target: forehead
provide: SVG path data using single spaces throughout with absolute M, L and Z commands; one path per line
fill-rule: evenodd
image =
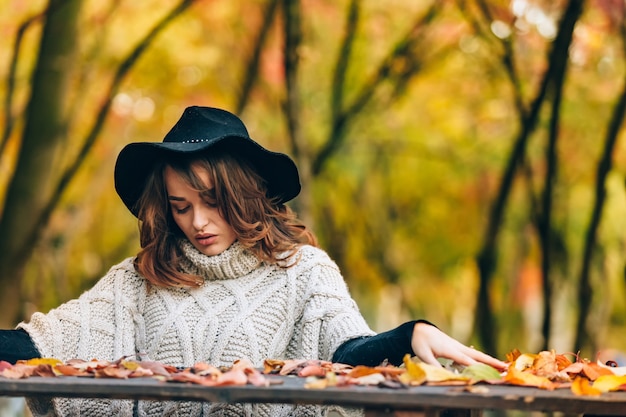
M 209 172 L 207 169 L 199 164 L 192 164 L 188 170 L 184 171 L 175 169 L 170 166 L 166 166 L 164 172 L 164 181 L 169 194 L 176 190 L 180 191 L 187 189 L 187 190 L 196 191 L 203 189 L 209 189 L 213 188 L 213 181 Z

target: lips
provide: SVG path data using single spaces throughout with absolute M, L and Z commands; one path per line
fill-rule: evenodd
M 199 235 L 196 235 L 195 239 L 199 244 L 204 246 L 208 246 L 214 243 L 217 239 L 217 235 L 209 234 L 203 234 Z

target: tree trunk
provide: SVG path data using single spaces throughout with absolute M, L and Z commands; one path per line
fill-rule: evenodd
M 77 42 L 77 23 L 81 2 L 77 0 L 51 0 L 49 10 L 54 10 L 46 16 L 36 66 L 33 74 L 31 95 L 27 110 L 22 142 L 14 174 L 7 191 L 5 208 L 0 224 L 0 288 L 0 300 L 4 313 L 0 321 L 1 326 L 11 325 L 20 318 L 22 265 L 28 247 L 37 244 L 26 239 L 34 233 L 35 223 L 49 199 L 59 172 L 59 160 L 65 140 L 64 130 L 67 89 L 73 74 L 71 70 Z M 64 3 L 57 8 L 55 3 Z
M 493 275 L 497 265 L 497 243 L 509 196 L 511 192 L 516 171 L 525 153 L 527 143 L 531 134 L 534 130 L 539 116 L 539 111 L 544 101 L 548 87 L 556 81 L 565 70 L 574 28 L 582 12 L 584 0 L 571 0 L 567 6 L 561 20 L 558 33 L 548 57 L 548 67 L 540 86 L 512 150 L 504 170 L 497 195 L 492 206 L 481 248 L 476 257 L 479 273 L 479 287 L 476 304 L 477 308 L 474 329 L 482 349 L 497 356 L 497 344 L 495 338 L 496 331 L 494 315 L 489 294 Z
M 588 318 L 591 314 L 591 310 L 594 290 L 591 284 L 591 267 L 604 205 L 606 198 L 606 180 L 612 168 L 613 155 L 626 112 L 626 76 L 621 93 L 614 108 L 608 126 L 602 155 L 597 167 L 594 204 L 592 209 L 591 218 L 585 237 L 577 300 L 579 302 L 573 351 L 581 351 L 587 349 L 588 353 L 592 353 L 592 339 L 594 335 L 589 327 Z

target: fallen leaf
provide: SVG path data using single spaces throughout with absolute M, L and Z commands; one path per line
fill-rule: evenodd
M 573 382 L 571 388 L 572 392 L 577 395 L 588 396 L 597 396 L 601 395 L 601 391 L 595 388 L 590 384 L 589 380 L 583 377 L 576 377 Z
M 597 389 L 602 392 L 617 391 L 621 386 L 626 384 L 626 376 L 608 375 L 602 375 L 595 380 L 593 384 L 593 388 Z
M 513 363 L 515 369 L 519 371 L 523 371 L 529 368 L 532 368 L 535 361 L 538 356 L 537 354 L 531 354 L 525 353 L 518 356 L 517 358 Z
M 32 358 L 34 359 L 25 360 L 21 360 L 17 362 L 23 364 L 31 366 L 45 365 L 56 366 L 54 365 L 62 364 L 62 361 L 52 358 Z
M 530 372 L 526 372 L 517 370 L 514 366 L 510 366 L 503 378 L 504 381 L 510 384 L 515 385 L 530 386 L 548 390 L 551 390 L 555 389 L 555 385 L 548 379 L 544 377 L 537 376 Z
M 4 371 L 6 369 L 10 369 L 13 365 L 7 361 L 1 360 L 0 363 L 0 372 Z
M 500 372 L 491 366 L 483 363 L 477 363 L 467 366 L 461 373 L 461 375 L 467 377 L 474 383 L 482 381 L 499 380 L 501 376 Z
M 403 359 L 403 363 L 407 371 L 399 376 L 398 379 L 403 383 L 407 385 L 419 385 L 423 384 L 426 380 L 426 372 L 417 364 L 411 360 L 410 355 L 406 354 Z
M 385 376 L 380 373 L 371 373 L 373 374 L 366 375 L 356 378 L 352 379 L 355 384 L 360 385 L 377 385 L 384 382 L 386 380 Z

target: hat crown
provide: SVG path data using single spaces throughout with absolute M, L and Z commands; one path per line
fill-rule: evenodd
M 242 121 L 235 115 L 225 110 L 209 107 L 192 106 L 185 109 L 181 117 L 164 138 L 163 142 L 189 143 L 194 142 L 204 142 L 229 136 L 236 136 L 249 138 L 248 132 Z
M 116 163 L 114 177 L 116 190 L 124 203 L 134 215 L 138 215 L 137 203 L 142 195 L 150 173 L 154 170 L 157 161 L 178 155 L 209 154 L 219 147 L 248 160 L 267 183 L 268 195 L 283 203 L 297 196 L 301 189 L 297 167 L 292 159 L 286 154 L 274 152 L 264 148 L 250 137 L 244 124 L 236 115 L 224 110 L 208 107 L 191 106 L 185 109 L 180 119 L 165 136 L 162 142 L 136 142 L 126 145 L 119 154 Z

